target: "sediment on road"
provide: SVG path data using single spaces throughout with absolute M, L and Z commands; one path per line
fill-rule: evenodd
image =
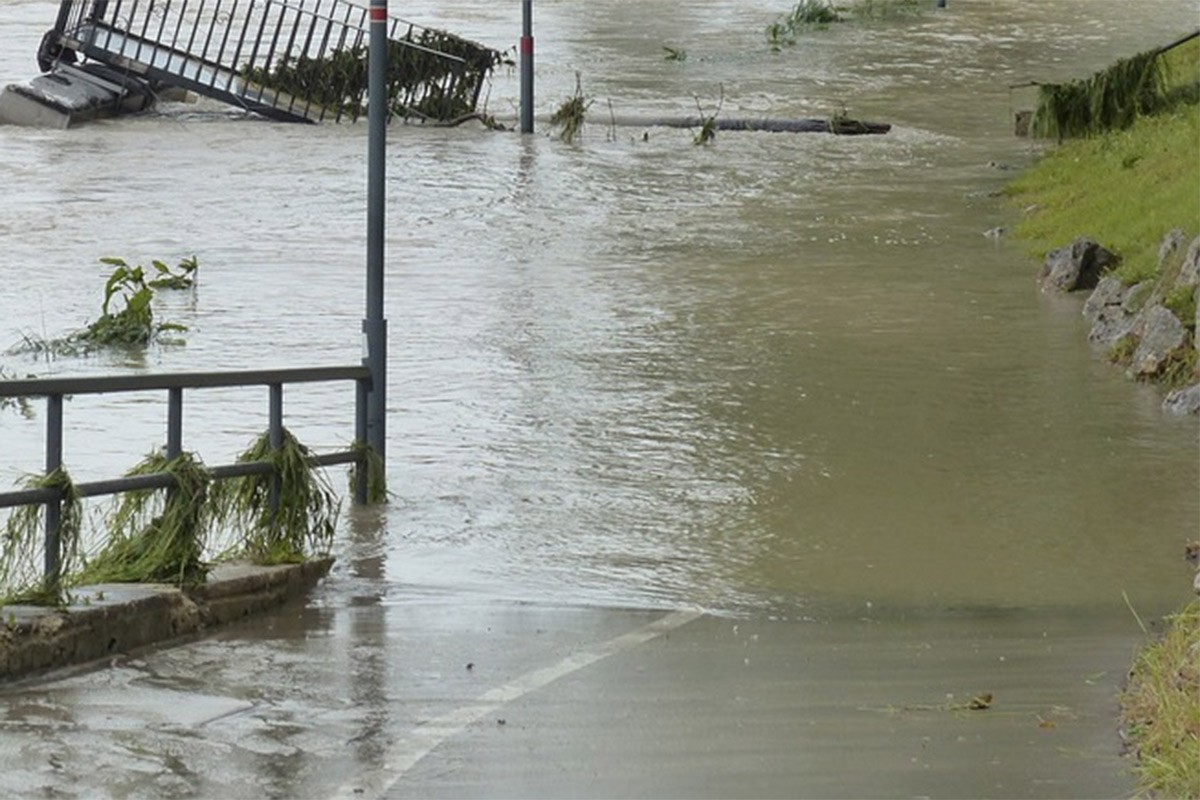
M 162 584 L 100 584 L 72 589 L 69 605 L 56 609 L 37 606 L 6 606 L 2 608 L 3 624 L 0 628 L 0 680 L 9 680 L 52 669 L 87 663 L 116 654 L 194 634 L 280 606 L 307 593 L 330 569 L 335 559 L 327 557 L 296 564 L 264 566 L 235 562 L 216 565 L 209 573 L 205 585 L 184 589 Z

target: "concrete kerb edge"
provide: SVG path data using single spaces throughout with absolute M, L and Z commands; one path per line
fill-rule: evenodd
M 80 587 L 72 591 L 73 604 L 61 610 L 30 606 L 6 606 L 0 609 L 0 680 L 9 680 L 48 670 L 86 663 L 133 649 L 190 635 L 281 606 L 305 594 L 331 570 L 334 558 L 325 557 L 298 564 L 259 566 L 246 563 L 219 564 L 210 571 L 205 586 L 183 589 L 161 584 L 109 584 Z

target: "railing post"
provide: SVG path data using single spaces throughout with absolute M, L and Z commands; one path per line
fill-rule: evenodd
M 60 494 L 52 501 L 46 502 L 45 513 L 44 573 L 46 587 L 56 590 L 60 582 L 61 572 L 60 558 L 61 554 L 60 527 L 62 508 L 62 498 Z M 49 475 L 62 468 L 63 438 L 63 394 L 52 394 L 47 397 L 47 418 L 45 464 L 46 474 Z
M 168 389 L 168 411 L 166 457 L 168 461 L 173 461 L 182 455 L 182 427 L 183 405 L 183 390 L 181 386 Z
M 281 449 L 283 442 L 283 391 L 282 384 L 274 383 L 269 385 L 269 415 L 268 442 L 272 451 L 277 451 Z M 280 498 L 280 475 L 277 469 L 271 475 L 269 494 L 269 504 L 273 518 L 278 515 Z
M 366 447 L 368 432 L 368 380 L 359 378 L 356 382 L 356 407 L 355 436 L 356 444 L 360 447 Z M 361 505 L 368 503 L 368 466 L 365 455 L 358 464 L 354 489 L 356 503 Z
M 367 444 L 386 464 L 387 323 L 384 312 L 384 268 L 386 187 L 386 138 L 389 103 L 387 92 L 388 61 L 387 18 L 387 0 L 370 0 L 370 18 L 368 103 L 369 125 L 368 158 L 368 212 L 366 314 L 363 325 L 365 351 L 363 362 L 371 371 L 371 384 L 367 399 Z
M 534 117 L 533 113 L 534 97 L 534 45 L 532 11 L 532 0 L 522 0 L 523 21 L 520 45 L 520 133 L 531 135 L 534 131 Z

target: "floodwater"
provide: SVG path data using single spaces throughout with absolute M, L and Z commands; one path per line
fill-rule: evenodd
M 1137 641 L 1127 603 L 1151 618 L 1186 600 L 1190 583 L 1180 552 L 1200 521 L 1197 420 L 1164 416 L 1156 390 L 1130 383 L 1088 349 L 1079 300 L 1041 296 L 1034 282 L 1037 266 L 1016 244 L 982 235 L 1018 214 L 992 195 L 1038 148 L 1012 136 L 1012 113 L 1029 99 L 1011 84 L 1076 77 L 1187 32 L 1196 23 L 1195 1 L 1055 0 L 951 0 L 946 10 L 896 22 L 832 27 L 771 54 L 762 31 L 789 3 L 538 0 L 538 113 L 547 115 L 581 83 L 593 104 L 581 143 L 487 131 L 394 125 L 389 131 L 386 311 L 390 327 L 388 466 L 393 502 L 348 546 L 371 560 L 387 604 L 516 601 L 591 608 L 700 606 L 719 616 L 848 619 L 876 613 L 902 637 L 908 620 L 960 613 L 1028 620 L 1033 641 L 1047 612 L 1106 632 L 1117 651 Z M 365 265 L 365 125 L 304 127 L 265 123 L 202 102 L 62 132 L 0 128 L 0 344 L 66 332 L 98 314 L 106 273 L 99 257 L 201 261 L 196 294 L 162 301 L 160 316 L 189 325 L 185 346 L 156 348 L 143 358 L 105 357 L 43 361 L 0 355 L 9 372 L 61 375 L 349 364 L 360 359 Z M 67 405 L 66 461 L 77 480 L 109 477 L 131 465 L 163 437 L 164 397 L 76 398 Z M 689 130 L 609 128 L 611 113 L 688 115 L 719 107 L 721 116 L 851 116 L 895 125 L 886 137 L 722 133 L 711 147 L 694 147 Z M 226 463 L 266 424 L 266 392 L 204 391 L 185 400 L 185 444 L 211 464 Z M 519 36 L 519 3 L 419 0 L 392 11 L 505 49 Z M 315 447 L 341 447 L 353 437 L 353 391 L 349 385 L 288 390 L 286 424 Z M 0 82 L 32 78 L 37 41 L 54 18 L 54 3 L 0 0 Z M 0 413 L 0 486 L 40 467 L 42 422 Z M 502 70 L 486 91 L 489 111 L 511 122 L 518 92 L 515 70 Z M 665 45 L 688 51 L 684 62 L 664 60 Z

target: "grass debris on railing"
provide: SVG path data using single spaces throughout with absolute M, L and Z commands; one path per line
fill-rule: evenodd
M 22 416 L 27 419 L 33 418 L 33 408 L 27 397 L 0 397 L 0 413 L 10 408 L 14 409 Z M 14 380 L 18 376 L 0 365 L 0 382 L 7 380 Z
M 109 540 L 100 552 L 88 560 L 73 582 L 78 585 L 111 582 L 164 582 L 179 585 L 198 585 L 204 581 L 208 570 L 202 559 L 207 534 L 210 511 L 209 498 L 211 475 L 194 455 L 185 453 L 169 461 L 162 450 L 151 454 L 125 475 L 134 476 L 165 472 L 174 477 L 176 485 L 169 489 L 139 490 L 125 493 L 108 521 Z
M 388 41 L 388 72 L 386 82 L 389 109 L 394 115 L 448 122 L 473 112 L 478 88 L 496 66 L 504 61 L 504 54 L 446 32 L 426 29 L 418 33 L 413 29 L 399 39 Z M 353 46 L 318 56 L 283 56 L 272 66 L 243 65 L 240 72 L 248 82 L 279 91 L 304 104 L 309 103 L 331 115 L 345 115 L 354 121 L 367 112 L 369 70 L 369 46 Z
M 1162 103 L 1166 86 L 1162 60 L 1158 51 L 1152 50 L 1119 61 L 1086 79 L 1060 84 L 1043 84 L 1039 86 L 1037 108 L 1030 128 L 1034 136 L 1062 140 L 1066 138 L 1091 136 L 1111 130 L 1119 130 L 1129 127 L 1138 117 L 1154 112 Z
M 272 448 L 267 433 L 261 434 L 239 458 L 239 462 L 265 461 L 272 464 L 278 476 L 277 495 L 273 500 L 273 475 L 252 475 L 223 481 L 214 488 L 213 497 L 217 519 L 237 524 L 244 535 L 232 555 L 246 557 L 260 564 L 298 563 L 310 556 L 325 555 L 331 550 L 340 503 L 324 475 L 311 465 L 312 453 L 285 427 L 280 448 Z
M 366 502 L 370 504 L 379 504 L 387 502 L 389 494 L 386 485 L 386 472 L 384 460 L 375 449 L 368 444 L 356 440 L 351 447 L 352 451 L 358 455 L 360 460 L 351 465 L 349 472 L 349 488 L 352 496 L 356 491 L 360 470 L 365 468 L 367 485 Z
M 26 604 L 56 606 L 64 604 L 67 600 L 63 590 L 64 578 L 78 567 L 80 552 L 79 547 L 83 516 L 81 499 L 68 473 L 62 467 L 46 476 L 27 476 L 22 482 L 24 489 L 55 489 L 62 497 L 58 529 L 60 576 L 57 581 L 48 582 L 43 573 L 43 565 L 37 558 L 43 554 L 45 504 L 26 505 L 14 510 L 5 525 L 0 553 L 0 585 L 6 593 L 0 597 L 0 605 Z
M 576 72 L 576 86 L 574 95 L 563 103 L 550 118 L 550 127 L 559 128 L 559 138 L 569 144 L 573 143 L 579 135 L 584 124 L 587 112 L 594 101 L 586 99 L 582 89 L 581 78 L 581 73 Z

